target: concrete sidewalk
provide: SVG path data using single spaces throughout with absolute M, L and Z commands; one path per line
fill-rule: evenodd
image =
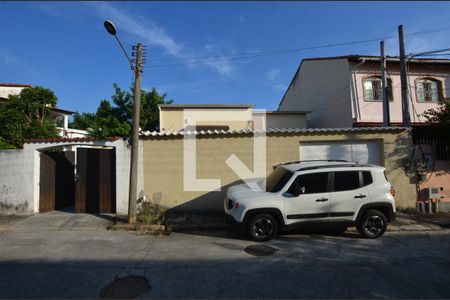
M 390 223 L 387 230 L 392 232 L 401 231 L 438 231 L 444 229 L 438 225 L 423 221 L 418 219 L 413 216 L 401 212 L 397 212 L 397 217 L 395 221 Z
M 2 219 L 9 220 L 9 222 L 4 222 L 3 227 L 0 221 L 0 227 L 4 230 L 18 230 L 29 229 L 52 230 L 97 230 L 105 230 L 115 221 L 115 214 L 91 214 L 75 213 L 64 211 L 50 211 L 52 212 L 40 213 L 25 217 L 0 216 L 0 220 Z

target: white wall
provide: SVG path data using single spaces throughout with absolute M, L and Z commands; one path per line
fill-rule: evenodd
M 310 111 L 308 123 L 308 127 L 352 127 L 351 87 L 350 86 L 349 65 L 347 59 L 319 60 L 304 60 L 301 65 L 300 69 L 293 79 L 279 106 L 279 111 Z
M 275 128 L 279 129 L 283 128 L 287 129 L 288 128 L 307 128 L 307 120 L 306 113 L 300 113 L 296 112 L 290 113 L 282 113 L 266 112 L 254 111 L 253 114 L 254 130 L 265 130 L 269 128 Z
M 28 214 L 34 212 L 33 193 L 33 160 L 29 153 L 27 153 L 23 149 L 18 150 L 0 150 L 0 214 Z
M 307 128 L 306 114 L 302 114 L 298 113 L 294 114 L 278 114 L 270 113 L 266 115 L 266 124 L 267 128 Z
M 116 152 L 116 212 L 119 214 L 128 214 L 128 192 L 129 186 L 130 154 L 131 148 L 127 141 L 120 139 L 115 141 L 64 142 L 48 143 L 30 143 L 24 144 L 24 148 L 20 150 L 0 150 L 0 214 L 27 214 L 39 212 L 39 196 L 40 188 L 39 184 L 40 176 L 40 150 L 47 149 L 58 146 L 73 146 L 72 148 L 79 146 L 110 146 L 115 148 Z M 143 191 L 142 150 L 142 142 L 140 142 L 138 162 L 138 195 L 142 195 Z
M 24 87 L 8 86 L 0 86 L 0 98 L 8 98 L 9 95 L 16 95 L 20 94 L 20 93 Z

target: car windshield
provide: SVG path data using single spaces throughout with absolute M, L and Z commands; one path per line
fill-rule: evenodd
M 293 173 L 286 169 L 282 167 L 277 167 L 266 179 L 266 191 L 274 193 L 279 191 L 284 187 L 287 182 L 292 176 Z

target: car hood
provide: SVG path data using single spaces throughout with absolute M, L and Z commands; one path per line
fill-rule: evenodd
M 254 198 L 266 197 L 270 195 L 270 193 L 268 193 L 260 189 L 260 186 L 256 185 L 256 181 L 255 183 L 255 187 L 259 187 L 259 189 L 254 189 L 250 188 L 247 184 L 241 184 L 233 186 L 229 188 L 227 194 L 228 198 L 232 199 L 233 200 L 241 200 L 245 199 Z

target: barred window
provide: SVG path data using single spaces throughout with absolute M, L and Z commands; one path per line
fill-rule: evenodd
M 433 79 L 426 78 L 417 80 L 416 84 L 417 98 L 418 102 L 439 102 L 441 98 L 441 82 L 437 80 Z
M 364 81 L 364 100 L 367 101 L 381 101 L 383 98 L 382 81 L 380 76 L 371 76 L 373 77 L 366 78 Z M 387 78 L 388 92 L 388 99 L 391 100 L 393 99 L 392 95 L 391 80 Z

